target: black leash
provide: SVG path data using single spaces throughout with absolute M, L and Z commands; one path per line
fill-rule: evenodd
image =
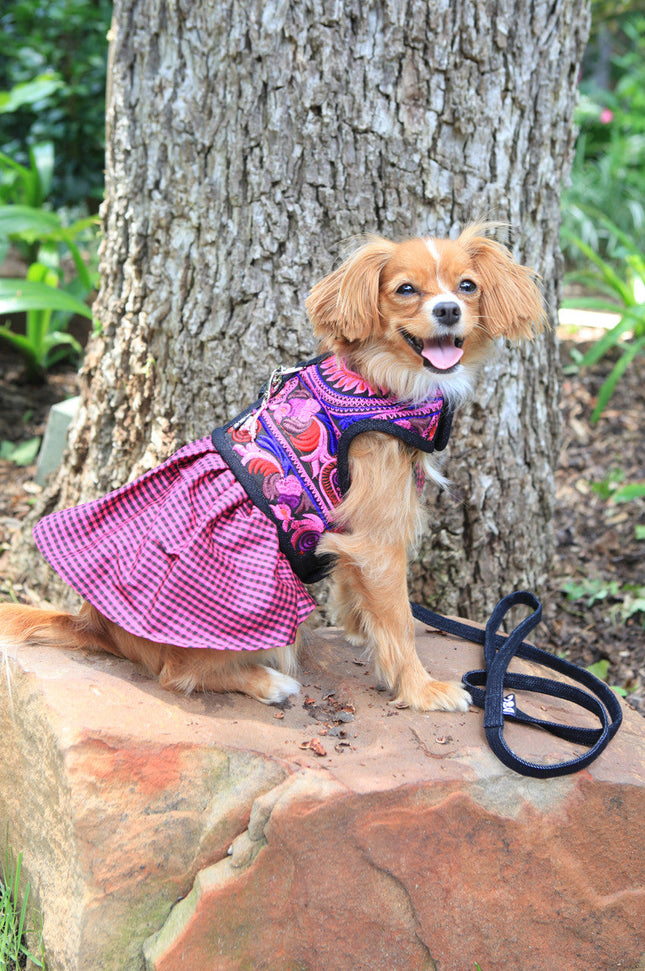
M 611 688 L 586 670 L 525 642 L 523 638 L 541 622 L 542 605 L 531 593 L 520 591 L 506 596 L 496 605 L 484 630 L 439 615 L 418 604 L 411 603 L 413 616 L 428 626 L 484 646 L 485 669 L 466 672 L 462 679 L 475 705 L 484 709 L 484 727 L 488 743 L 497 757 L 508 767 L 521 774 L 538 778 L 545 778 L 565 775 L 585 768 L 599 755 L 616 733 L 622 721 L 622 711 L 617 697 Z M 539 727 L 570 742 L 588 747 L 588 751 L 580 756 L 556 764 L 542 764 L 527 761 L 514 753 L 505 742 L 503 732 L 505 718 L 528 725 Z M 540 719 L 527 715 L 517 707 L 514 692 L 522 690 L 553 696 L 581 706 L 598 717 L 601 728 L 583 728 Z M 543 665 L 579 683 L 583 688 L 559 681 L 525 674 L 508 672 L 508 665 L 514 656 Z M 507 636 L 499 634 L 498 630 L 507 612 L 517 604 L 532 608 L 532 612 Z M 505 697 L 503 689 L 511 689 Z

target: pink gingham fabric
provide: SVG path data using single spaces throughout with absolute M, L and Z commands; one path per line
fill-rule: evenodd
M 52 567 L 83 597 L 108 618 L 133 633 L 157 642 L 184 647 L 235 650 L 266 649 L 292 643 L 298 626 L 317 605 L 280 550 L 276 528 L 250 499 L 215 449 L 209 436 L 183 447 L 160 466 L 99 500 L 48 515 L 33 530 L 37 545 Z

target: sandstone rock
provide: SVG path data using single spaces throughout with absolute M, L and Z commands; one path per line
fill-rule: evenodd
M 487 749 L 479 709 L 463 714 L 420 714 L 392 708 L 352 649 L 334 632 L 318 632 L 316 651 L 305 665 L 303 693 L 281 712 L 240 696 L 178 697 L 163 691 L 124 660 L 26 648 L 7 660 L 0 693 L 1 738 L 0 817 L 41 909 L 51 971 L 234 971 L 245 969 L 336 971 L 415 969 L 506 971 L 634 969 L 645 950 L 645 850 L 642 833 L 645 778 L 645 722 L 629 709 L 617 737 L 588 771 L 557 780 L 526 780 L 503 767 Z M 419 652 L 438 677 L 455 677 L 480 664 L 479 647 L 427 632 L 418 626 Z M 528 758 L 563 758 L 571 747 L 541 732 L 508 726 L 508 740 Z M 551 716 L 566 721 L 565 705 L 546 700 Z M 577 723 L 586 717 L 577 710 L 569 714 Z

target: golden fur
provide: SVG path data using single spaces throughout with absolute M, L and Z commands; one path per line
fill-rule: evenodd
M 467 228 L 457 240 L 417 239 L 399 243 L 372 237 L 337 269 L 313 287 L 306 306 L 321 347 L 345 358 L 372 386 L 395 392 L 402 400 L 421 401 L 440 388 L 445 396 L 458 400 L 469 393 L 477 366 L 484 360 L 497 338 L 532 338 L 546 320 L 532 271 L 516 262 L 505 247 L 484 235 L 487 227 L 480 224 Z M 391 691 L 393 702 L 420 710 L 466 710 L 470 699 L 461 684 L 434 681 L 417 657 L 406 583 L 407 554 L 421 528 L 421 511 L 412 468 L 417 460 L 440 480 L 429 459 L 386 433 L 364 433 L 354 440 L 350 449 L 351 486 L 337 512 L 338 531 L 324 535 L 318 551 L 335 555 L 333 598 L 338 620 L 351 641 L 369 650 L 377 673 Z M 14 605 L 0 606 L 0 627 L 3 641 L 101 650 L 139 662 L 167 688 L 175 690 L 241 691 L 266 703 L 277 702 L 296 692 L 299 686 L 292 676 L 298 644 L 277 650 L 245 653 L 181 648 L 156 643 L 131 634 L 105 618 L 93 607 L 85 603 L 78 615 Z

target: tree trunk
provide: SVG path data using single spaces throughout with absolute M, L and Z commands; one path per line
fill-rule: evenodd
M 94 311 L 101 331 L 90 344 L 82 374 L 83 406 L 72 432 L 65 465 L 37 513 L 88 500 L 147 470 L 184 442 L 200 437 L 248 403 L 275 364 L 294 362 L 316 351 L 303 307 L 308 288 L 331 268 L 347 238 L 374 230 L 391 237 L 451 234 L 482 213 L 511 223 L 514 253 L 542 273 L 547 306 L 556 309 L 561 266 L 558 245 L 560 185 L 571 161 L 576 80 L 588 28 L 588 7 L 573 0 L 536 0 L 520 5 L 503 0 L 219 0 L 214 4 L 181 0 L 115 0 L 107 115 L 107 172 L 101 290 Z M 559 430 L 556 338 L 553 332 L 529 347 L 505 351 L 483 372 L 473 404 L 459 412 L 444 465 L 451 491 L 430 495 L 431 521 L 419 560 L 412 567 L 414 592 L 431 605 L 478 617 L 513 586 L 540 589 L 549 565 L 554 470 Z M 17 560 L 33 576 L 45 579 L 36 552 L 25 544 Z

